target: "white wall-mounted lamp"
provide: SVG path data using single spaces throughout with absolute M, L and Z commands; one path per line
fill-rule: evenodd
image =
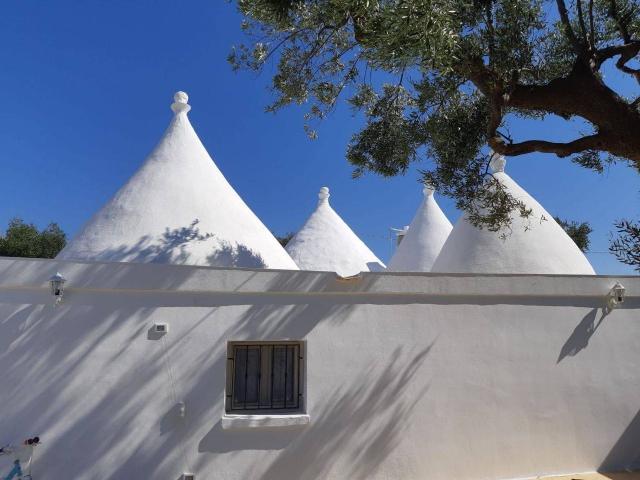
M 625 287 L 617 282 L 611 289 L 608 295 L 607 304 L 610 310 L 612 310 L 617 307 L 624 302 L 625 298 Z
M 62 302 L 64 291 L 64 285 L 67 279 L 60 273 L 56 271 L 56 274 L 50 277 L 49 281 L 51 289 L 51 293 L 55 298 L 55 303 L 56 305 Z

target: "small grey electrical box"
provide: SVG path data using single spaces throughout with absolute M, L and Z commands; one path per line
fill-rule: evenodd
M 155 333 L 162 334 L 168 333 L 169 329 L 169 324 L 167 323 L 154 323 L 153 329 Z M 189 478 L 189 480 L 192 480 L 192 478 Z
M 189 473 L 183 473 L 182 478 L 182 480 L 195 480 L 195 474 Z

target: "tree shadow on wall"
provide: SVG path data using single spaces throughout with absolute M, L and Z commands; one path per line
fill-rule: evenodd
M 602 322 L 606 315 L 604 310 L 596 323 L 596 319 L 599 308 L 594 308 L 586 315 L 576 327 L 562 347 L 556 363 L 560 363 L 566 356 L 574 356 L 587 347 L 590 340 L 593 335 Z
M 154 320 L 166 320 L 167 312 L 154 303 L 144 306 L 105 302 L 86 304 L 73 303 L 73 289 L 69 290 L 69 302 L 55 308 L 51 305 L 0 306 L 8 311 L 0 317 L 0 364 L 4 365 L 3 384 L 12 386 L 2 396 L 7 402 L 0 418 L 0 440 L 13 441 L 25 432 L 42 434 L 47 444 L 38 453 L 38 463 L 46 467 L 50 478 L 76 478 L 167 477 L 182 469 L 181 450 L 195 441 L 204 452 L 236 452 L 267 444 L 258 432 L 221 432 L 217 423 L 223 403 L 226 368 L 226 339 L 304 338 L 322 322 L 344 322 L 353 308 L 363 308 L 362 300 L 339 294 L 340 304 L 314 294 L 336 290 L 334 274 L 307 272 L 273 272 L 265 291 L 282 292 L 311 292 L 315 295 L 292 295 L 287 299 L 266 295 L 231 296 L 226 304 L 233 310 L 235 319 L 225 332 L 215 334 L 216 344 L 188 357 L 187 363 L 175 364 L 181 398 L 187 405 L 186 419 L 178 418 L 164 359 L 189 348 L 194 335 L 204 335 L 217 320 L 215 307 L 202 307 L 202 314 L 186 313 L 187 328 L 172 330 L 166 353 L 157 339 L 149 338 L 148 331 Z M 269 435 L 269 450 L 280 449 L 280 455 L 267 468 L 266 478 L 324 478 L 335 462 L 354 478 L 366 478 L 397 447 L 411 411 L 427 389 L 426 382 L 415 376 L 430 348 L 420 352 L 404 348 L 367 370 L 364 366 L 348 377 L 354 380 L 332 391 L 332 399 L 313 410 L 312 423 L 303 429 L 279 430 Z M 199 270 L 120 264 L 96 264 L 74 279 L 81 285 L 102 285 L 135 286 L 139 279 L 152 275 L 159 288 L 176 288 Z M 344 285 L 345 291 L 362 290 L 368 279 Z M 211 462 L 210 455 L 200 455 L 196 455 L 193 467 Z M 57 443 L 76 445 L 61 458 Z M 315 452 L 303 466 L 295 460 L 307 451 Z M 345 447 L 358 454 L 352 461 L 342 453 Z M 256 272 L 249 272 L 245 281 L 250 283 Z M 223 446 L 217 439 L 219 434 L 228 441 Z M 251 289 L 241 283 L 236 290 Z M 41 268 L 41 263 L 34 262 L 33 268 Z
M 0 322 L 3 331 L 14 330 L 9 334 L 0 336 L 0 363 L 4 365 L 3 381 L 15 386 L 4 397 L 3 417 L 0 421 L 0 430 L 3 436 L 2 441 L 14 441 L 28 434 L 40 434 L 45 442 L 55 441 L 50 434 L 52 427 L 58 431 L 58 438 L 78 447 L 65 453 L 66 465 L 73 465 L 72 471 L 78 475 L 85 474 L 119 441 L 119 435 L 125 436 L 139 413 L 129 407 L 138 393 L 130 376 L 116 370 L 116 358 L 130 353 L 135 344 L 133 340 L 144 335 L 146 319 L 153 309 L 144 309 L 76 307 L 73 314 L 64 304 L 56 309 L 51 305 L 30 305 L 20 309 Z M 115 337 L 120 339 L 104 359 L 103 369 L 98 368 L 95 375 L 120 376 L 106 396 L 85 412 L 79 407 L 73 421 L 60 426 L 60 419 L 68 417 L 69 411 L 68 391 L 73 388 L 73 379 L 84 371 L 93 353 Z M 61 454 L 54 446 L 40 451 L 38 463 L 63 468 L 62 464 L 54 459 Z M 147 376 L 155 375 L 155 364 L 152 357 L 149 365 L 141 365 L 139 370 L 146 370 Z M 125 327 L 126 319 L 137 317 L 140 323 L 132 329 Z M 48 474 L 52 479 L 62 473 L 51 468 Z M 116 414 L 108 408 L 113 405 L 121 405 Z M 61 330 L 73 333 L 60 336 Z M 108 424 L 113 430 L 105 428 Z
M 386 362 L 382 372 L 370 367 L 359 375 L 352 376 L 361 380 L 337 389 L 330 395 L 325 407 L 311 414 L 311 422 L 308 426 L 284 427 L 268 429 L 223 430 L 219 421 L 200 442 L 198 452 L 221 453 L 248 450 L 281 450 L 280 454 L 261 476 L 264 480 L 288 478 L 313 479 L 325 478 L 336 463 L 348 460 L 341 454 L 346 448 L 359 453 L 348 461 L 344 478 L 368 478 L 397 446 L 412 410 L 428 390 L 428 385 L 424 385 L 408 400 L 405 392 L 412 384 L 412 380 L 424 362 L 434 343 L 414 355 L 403 355 L 402 347 L 398 347 Z
M 296 298 L 291 298 L 284 304 L 275 304 L 273 298 L 263 297 L 257 297 L 253 298 L 249 307 L 221 336 L 231 340 L 261 339 L 282 340 L 289 338 L 304 339 L 320 322 L 327 321 L 338 323 L 345 319 L 357 303 L 341 303 L 329 301 L 321 295 Z M 289 271 L 274 278 L 268 286 L 268 290 L 277 292 L 300 291 L 321 293 L 332 287 L 336 283 L 334 274 Z
M 597 471 L 607 472 L 624 471 L 622 470 L 635 471 L 640 470 L 640 411 L 638 411 L 633 419 L 603 461 Z
M 264 480 L 279 480 L 283 478 L 312 479 L 326 479 L 334 467 L 341 468 L 341 477 L 353 479 L 367 479 L 372 475 L 399 444 L 413 410 L 429 388 L 428 384 L 423 385 L 409 396 L 407 390 L 416 386 L 413 380 L 433 346 L 433 343 L 415 355 L 402 355 L 402 347 L 397 347 L 381 373 L 371 366 L 362 376 L 351 376 L 360 380 L 334 391 L 322 409 L 312 415 L 311 422 L 279 456 L 269 466 L 261 477 Z M 353 456 L 346 459 L 344 451 L 358 452 Z
M 429 389 L 428 383 L 415 381 L 415 377 L 433 347 L 433 343 L 420 351 L 403 353 L 403 347 L 398 347 L 389 358 L 378 363 L 381 367 L 371 366 L 350 376 L 354 381 L 335 389 L 317 411 L 311 410 L 311 423 L 303 427 L 285 427 L 274 429 L 223 430 L 219 422 L 203 437 L 198 446 L 198 451 L 218 454 L 249 450 L 280 450 L 279 456 L 259 475 L 262 480 L 301 479 L 309 480 L 327 478 L 333 468 L 341 468 L 343 478 L 369 478 L 398 446 L 413 410 Z M 347 457 L 345 451 L 356 452 L 355 456 Z
M 301 427 L 287 427 L 244 429 L 224 430 L 222 427 L 222 422 L 218 421 L 213 427 L 202 439 L 198 445 L 198 453 L 226 453 L 247 450 L 263 450 L 268 451 L 281 450 L 287 447 L 300 436 L 302 432 Z
M 48 295 L 44 297 L 47 303 L 26 305 L 0 304 L 0 331 L 0 362 L 3 366 L 3 384 L 10 387 L 0 395 L 7 402 L 0 417 L 0 440 L 10 442 L 27 434 L 41 434 L 48 445 L 39 450 L 39 464 L 47 466 L 50 478 L 97 476 L 115 478 L 134 475 L 149 478 L 177 470 L 181 450 L 189 438 L 201 439 L 214 423 L 203 426 L 201 418 L 217 419 L 224 394 L 226 345 L 223 341 L 194 355 L 188 365 L 173 366 L 180 372 L 181 396 L 187 406 L 186 420 L 177 416 L 174 400 L 170 399 L 164 358 L 189 347 L 190 337 L 201 333 L 215 318 L 216 307 L 205 307 L 202 318 L 193 318 L 185 332 L 173 331 L 165 353 L 158 338 L 149 335 L 149 329 L 155 319 L 165 320 L 165 311 L 153 302 L 144 306 L 115 302 L 75 303 L 70 288 L 67 302 L 54 308 Z M 292 323 L 307 332 L 341 306 L 315 304 L 305 309 L 304 298 L 296 300 L 297 305 L 270 305 L 267 296 L 233 299 L 231 308 L 238 308 L 238 328 L 233 328 L 233 335 L 249 336 L 258 331 L 280 332 Z M 176 288 L 199 271 L 188 268 L 159 269 L 155 266 L 97 263 L 72 278 L 80 285 L 98 286 L 106 284 L 130 288 L 150 276 L 159 288 Z M 330 283 L 335 277 L 327 274 L 305 275 L 301 272 L 281 272 L 271 276 L 270 290 L 289 289 L 295 286 L 310 291 Z M 60 452 L 54 445 L 60 441 L 77 446 L 60 459 Z M 107 458 L 118 458 L 118 465 L 109 470 Z M 148 387 L 159 388 L 150 403 Z M 29 268 L 41 269 L 44 263 L 34 262 Z M 249 272 L 245 281 L 249 283 L 257 272 Z M 77 384 L 77 378 L 87 379 L 86 384 Z M 141 439 L 141 430 L 148 435 Z
M 304 338 L 320 322 L 329 321 L 341 312 L 351 309 L 353 305 L 334 305 L 318 299 L 310 303 L 308 298 L 298 299 L 295 304 L 273 304 L 268 296 L 253 296 L 247 305 L 247 298 L 237 299 L 240 303 L 229 305 L 233 308 L 243 308 L 237 312 L 237 320 L 224 332 L 215 336 L 221 340 L 200 352 L 186 365 L 173 367 L 183 370 L 179 376 L 182 387 L 182 398 L 186 405 L 186 418 L 177 419 L 175 406 L 168 407 L 159 418 L 161 437 L 144 444 L 138 444 L 121 457 L 121 462 L 113 475 L 114 479 L 135 472 L 143 472 L 147 479 L 167 470 L 172 457 L 177 455 L 186 438 L 201 438 L 198 449 L 202 452 L 216 451 L 220 453 L 230 451 L 266 448 L 270 450 L 287 447 L 299 430 L 287 432 L 283 430 L 271 431 L 267 435 L 264 430 L 248 438 L 240 432 L 230 433 L 222 429 L 218 420 L 224 403 L 227 347 L 225 339 L 250 339 L 281 338 L 285 335 L 295 338 Z M 302 272 L 287 272 L 275 275 L 267 288 L 271 291 L 285 291 L 295 286 L 306 291 L 322 290 L 333 282 L 334 276 L 325 274 L 310 275 Z M 188 346 L 188 338 L 200 331 L 200 327 L 216 321 L 215 314 L 216 306 L 178 336 L 173 331 L 166 355 L 172 356 L 172 352 Z M 81 422 L 89 431 L 99 428 L 97 419 L 92 417 Z M 103 422 L 108 422 L 96 407 L 93 414 Z M 122 398 L 115 398 L 115 391 L 108 401 L 122 405 Z M 197 457 L 193 466 L 196 470 L 204 458 Z M 213 420 L 208 430 L 202 428 L 207 419 Z M 224 445 L 218 442 L 220 434 L 225 440 Z M 129 421 L 125 419 L 118 419 L 118 423 Z M 125 408 L 126 413 L 136 408 Z M 121 389 L 114 385 L 116 391 Z M 149 341 L 147 333 L 143 333 Z

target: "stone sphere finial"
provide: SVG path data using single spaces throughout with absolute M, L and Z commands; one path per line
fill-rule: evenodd
M 493 173 L 504 172 L 506 164 L 506 158 L 502 155 L 495 152 L 491 152 L 491 159 L 489 165 Z
M 321 187 L 321 188 L 318 194 L 319 202 L 319 203 L 326 202 L 330 196 L 329 189 L 328 187 Z
M 174 102 L 171 106 L 171 108 L 176 114 L 189 111 L 191 107 L 188 104 L 188 100 L 189 98 L 186 92 L 179 91 L 174 94 Z
M 182 91 L 179 91 L 174 94 L 174 100 L 176 103 L 180 103 L 187 104 L 188 102 L 188 98 L 189 98 L 187 93 Z

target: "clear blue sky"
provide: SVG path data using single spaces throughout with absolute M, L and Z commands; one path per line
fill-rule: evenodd
M 0 89 L 3 99 L 0 111 L 1 172 L 0 181 L 0 228 L 14 215 L 41 226 L 55 220 L 71 235 L 130 177 L 159 139 L 171 117 L 169 106 L 175 90 L 188 91 L 192 108 L 190 118 L 207 149 L 233 186 L 272 232 L 284 233 L 298 229 L 315 205 L 319 186 L 328 185 L 332 192 L 332 205 L 363 240 L 385 261 L 392 251 L 388 227 L 408 225 L 421 199 L 416 168 L 402 178 L 384 179 L 372 176 L 352 181 L 350 168 L 344 158 L 345 146 L 360 122 L 343 107 L 319 127 L 319 140 L 309 141 L 302 130 L 302 110 L 292 108 L 274 116 L 262 112 L 270 97 L 267 88 L 271 74 L 232 73 L 225 59 L 232 44 L 242 41 L 235 4 L 216 0 L 168 1 L 48 1 L 5 1 L 0 18 Z M 509 160 L 506 171 L 555 215 L 592 223 L 592 251 L 606 252 L 612 222 L 619 217 L 640 217 L 639 177 L 628 167 L 618 164 L 600 176 L 550 155 L 528 155 Z M 557 138 L 570 138 L 576 134 L 559 119 L 541 123 L 517 123 L 511 132 L 516 136 L 532 131 Z M 634 273 L 606 253 L 590 253 L 589 258 L 599 273 Z M 437 197 L 452 223 L 460 216 L 448 199 Z

